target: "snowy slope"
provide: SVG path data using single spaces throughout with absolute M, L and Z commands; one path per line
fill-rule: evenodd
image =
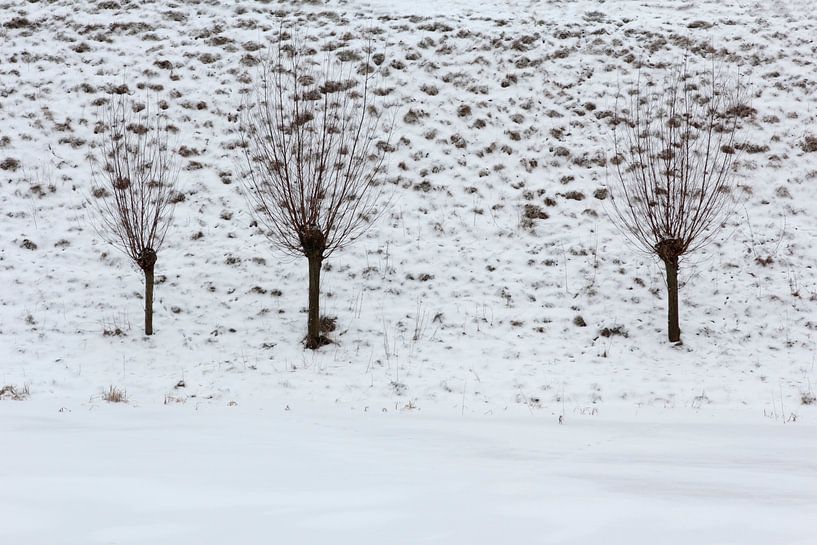
M 2 175 L 2 376 L 4 383 L 29 385 L 33 396 L 87 401 L 110 383 L 126 388 L 135 404 L 163 403 L 165 394 L 224 402 L 256 398 L 281 405 L 322 400 L 348 405 L 460 410 L 463 388 L 468 412 L 503 411 L 518 404 L 581 407 L 599 403 L 748 406 L 760 411 L 783 403 L 794 410 L 815 381 L 815 231 L 813 217 L 817 155 L 799 147 L 814 124 L 814 18 L 795 2 L 756 10 L 751 3 L 508 3 L 481 10 L 466 2 L 308 4 L 55 2 L 7 4 L 2 25 L 2 159 L 13 159 Z M 337 344 L 315 353 L 303 351 L 306 263 L 277 255 L 251 223 L 233 175 L 236 134 L 228 115 L 236 111 L 256 60 L 282 24 L 338 51 L 359 51 L 367 35 L 385 45 L 387 70 L 381 86 L 399 109 L 388 180 L 398 186 L 391 211 L 358 243 L 327 264 L 323 313 L 338 316 Z M 652 64 L 677 58 L 687 39 L 695 52 L 711 46 L 722 52 L 728 68 L 747 74 L 757 115 L 746 123 L 746 139 L 763 151 L 744 154 L 739 175 L 740 203 L 719 244 L 682 265 L 682 349 L 666 346 L 663 278 L 657 263 L 623 243 L 594 192 L 611 182 L 604 164 L 611 137 L 602 115 L 612 108 L 617 83 L 632 77 L 639 57 Z M 137 99 L 165 100 L 182 144 L 194 152 L 183 159 L 182 183 L 186 194 L 158 264 L 156 337 L 140 336 L 142 275 L 92 232 L 84 202 L 90 180 L 86 156 L 94 144 L 95 104 L 110 86 L 124 83 Z M 540 206 L 550 217 L 524 226 L 524 204 Z M 629 336 L 600 337 L 601 329 L 621 326 Z M 188 386 L 182 393 L 171 389 L 182 378 Z M 103 336 L 119 327 L 125 336 Z M 579 315 L 588 326 L 573 325 Z

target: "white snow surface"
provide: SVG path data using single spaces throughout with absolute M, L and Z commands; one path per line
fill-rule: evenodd
M 805 544 L 817 542 L 817 494 L 815 372 L 817 321 L 817 155 L 802 145 L 817 129 L 817 17 L 807 2 L 541 1 L 154 2 L 113 1 L 0 2 L 0 385 L 29 391 L 26 400 L 0 399 L 0 543 L 86 544 L 417 543 L 602 543 Z M 283 25 L 327 51 L 361 52 L 370 38 L 385 52 L 378 88 L 397 113 L 386 180 L 395 190 L 389 210 L 363 238 L 326 262 L 321 313 L 338 318 L 333 344 L 313 352 L 300 345 L 306 326 L 306 261 L 280 256 L 252 223 L 235 176 L 236 113 L 262 54 Z M 666 344 L 665 288 L 660 265 L 624 242 L 608 218 L 609 204 L 595 193 L 611 186 L 609 118 L 618 89 L 643 71 L 680 58 L 685 48 L 706 66 L 713 47 L 723 68 L 744 75 L 755 114 L 742 121 L 747 144 L 737 169 L 737 205 L 716 243 L 681 264 L 683 346 Z M 154 337 L 142 336 L 142 273 L 100 239 L 89 223 L 88 196 L 98 98 L 124 82 L 135 100 L 164 100 L 184 153 L 181 181 L 184 194 L 157 265 Z M 127 391 L 126 405 L 107 404 L 101 394 L 111 386 Z M 550 217 L 523 224 L 524 205 L 538 205 Z M 627 333 L 603 337 L 605 327 Z
M 814 478 L 817 435 L 813 423 L 786 426 L 725 411 L 714 417 L 683 410 L 624 411 L 614 415 L 572 417 L 563 425 L 544 418 L 427 417 L 418 414 L 274 412 L 255 409 L 106 408 L 88 411 L 33 413 L 20 404 L 0 414 L 0 426 L 5 444 L 0 471 L 0 536 L 4 543 L 83 545 L 106 544 L 301 544 L 374 545 L 535 543 L 540 544 L 775 544 L 813 544 L 817 499 Z

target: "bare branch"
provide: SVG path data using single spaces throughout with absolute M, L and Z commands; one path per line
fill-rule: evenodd
M 618 112 L 614 120 L 613 141 L 615 154 L 612 160 L 617 186 L 612 201 L 615 223 L 630 240 L 647 252 L 672 260 L 699 249 L 711 241 L 733 207 L 732 191 L 737 153 L 736 136 L 739 127 L 740 83 L 727 80 L 714 66 L 703 74 L 693 74 L 686 59 L 659 83 L 641 73 L 629 94 L 629 107 Z
M 385 117 L 385 106 L 373 103 L 372 73 L 368 70 L 371 46 L 357 71 L 352 62 L 343 62 L 329 54 L 317 61 L 295 38 L 288 41 L 279 33 L 279 41 L 260 68 L 254 92 L 242 108 L 240 123 L 244 159 L 242 177 L 246 197 L 257 220 L 277 247 L 290 254 L 307 255 L 317 251 L 323 259 L 361 236 L 383 210 L 388 197 L 380 177 L 392 127 Z
M 126 254 L 143 270 L 161 247 L 173 217 L 177 192 L 178 164 L 169 145 L 166 121 L 148 106 L 137 113 L 128 95 L 113 95 L 100 112 L 98 127 L 101 132 L 98 144 L 98 153 L 93 162 L 92 196 L 88 199 L 96 214 L 96 230 L 103 239 Z

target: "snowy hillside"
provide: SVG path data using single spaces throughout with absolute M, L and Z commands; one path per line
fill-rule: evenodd
M 543 405 L 615 403 L 679 406 L 701 403 L 771 408 L 776 398 L 795 408 L 815 380 L 815 230 L 809 206 L 814 199 L 817 156 L 800 148 L 815 119 L 812 19 L 787 11 L 764 13 L 712 5 L 678 10 L 676 5 L 557 3 L 484 13 L 453 4 L 445 16 L 405 15 L 408 7 L 193 3 L 176 5 L 27 4 L 5 10 L 2 83 L 3 141 L 3 371 L 6 383 L 27 383 L 35 395 L 87 401 L 110 383 L 126 388 L 135 404 L 162 403 L 164 395 L 284 404 L 307 400 L 378 406 L 460 407 L 464 381 L 471 380 L 467 409 L 481 414 L 536 400 Z M 336 344 L 315 354 L 298 345 L 305 329 L 306 263 L 276 255 L 251 222 L 234 177 L 236 126 L 230 121 L 259 59 L 282 23 L 339 52 L 360 52 L 367 35 L 387 45 L 382 92 L 399 105 L 389 177 L 399 186 L 389 213 L 363 240 L 327 264 L 323 313 L 337 317 Z M 610 223 L 600 189 L 612 182 L 606 163 L 611 137 L 604 119 L 613 107 L 617 82 L 632 77 L 637 59 L 653 63 L 677 59 L 687 38 L 693 51 L 714 47 L 750 78 L 757 115 L 746 123 L 746 139 L 760 151 L 743 154 L 739 177 L 744 194 L 722 241 L 708 255 L 681 265 L 683 349 L 665 345 L 665 292 L 659 264 L 625 244 Z M 163 99 L 176 127 L 184 168 L 180 180 L 186 196 L 158 263 L 156 337 L 140 336 L 142 275 L 92 231 L 85 204 L 98 103 L 111 87 L 125 84 L 136 99 Z M 524 222 L 528 203 L 550 217 Z M 601 337 L 600 330 L 618 326 L 628 335 Z M 171 389 L 182 378 L 188 386 L 181 392 Z M 573 325 L 579 315 L 588 326 Z
M 614 431 L 645 409 L 660 421 L 677 412 L 696 442 L 716 439 L 719 431 L 690 432 L 696 421 L 750 422 L 793 450 L 771 452 L 775 463 L 792 463 L 797 476 L 770 497 L 800 499 L 779 533 L 745 535 L 736 541 L 718 530 L 702 543 L 808 543 L 808 532 L 791 521 L 817 506 L 817 497 L 801 485 L 815 480 L 814 458 L 788 456 L 793 451 L 813 452 L 817 380 L 817 145 L 809 145 L 817 131 L 817 19 L 807 2 L 607 1 L 418 1 L 269 2 L 66 0 L 45 3 L 3 2 L 0 11 L 0 306 L 0 383 L 28 393 L 20 403 L 0 399 L 1 430 L 28 453 L 55 446 L 56 434 L 40 443 L 15 424 L 58 411 L 105 410 L 105 420 L 162 422 L 156 411 L 173 411 L 173 422 L 186 428 L 199 408 L 230 429 L 231 410 L 242 419 L 296 412 L 330 415 L 335 427 L 359 429 L 350 414 L 407 412 L 419 419 L 438 415 L 428 426 L 401 421 L 408 435 L 433 439 L 461 425 L 444 419 L 466 416 L 471 433 L 493 433 L 496 418 L 538 418 L 552 426 L 560 415 L 589 427 L 615 413 Z M 390 209 L 360 240 L 325 262 L 321 313 L 337 318 L 331 346 L 305 351 L 307 261 L 279 255 L 252 222 L 235 175 L 238 137 L 235 115 L 265 52 L 280 28 L 295 30 L 318 49 L 355 59 L 371 38 L 385 55 L 377 90 L 397 111 L 386 180 L 395 189 Z M 747 77 L 752 113 L 741 121 L 746 145 L 737 168 L 738 204 L 718 241 L 681 264 L 681 347 L 666 343 L 666 293 L 661 264 L 627 244 L 609 220 L 611 119 L 619 86 L 633 80 L 641 60 L 649 71 L 675 61 L 687 50 Z M 176 129 L 183 195 L 157 265 L 155 336 L 141 335 L 143 274 L 94 233 L 87 204 L 98 107 L 111 91 L 129 93 L 135 101 L 160 101 Z M 424 534 L 379 543 L 501 543 L 502 535 L 477 532 L 462 534 Z M 512 419 L 508 449 L 496 459 L 514 459 L 520 436 L 549 437 Z M 534 543 L 587 543 L 606 534 L 565 533 Z M 141 535 L 124 532 L 90 537 L 84 543 L 136 543 Z M 102 398 L 111 386 L 125 390 L 129 411 L 119 411 Z M 159 530 L 143 537 L 153 543 L 202 543 Z M 724 450 L 723 463 L 759 444 L 747 436 Z M 767 512 L 756 504 L 752 514 L 737 511 L 724 522 L 734 525 Z M 378 430 L 360 455 L 375 456 L 383 440 Z M 640 426 L 635 433 L 639 446 L 661 427 Z M 26 455 L 5 460 L 23 474 Z M 557 458 L 584 441 L 572 435 Z M 539 526 L 523 526 L 514 537 L 531 537 Z M 103 425 L 85 415 L 77 427 Z M 228 464 L 226 451 L 206 464 Z M 24 511 L 8 511 L 8 519 L 24 520 Z M 315 441 L 333 443 L 337 429 Z M 569 505 L 574 517 L 583 507 L 577 499 Z M 80 528 L 65 544 L 87 537 Z M 521 473 L 494 477 L 526 480 Z M 328 517 L 325 528 L 344 526 Z

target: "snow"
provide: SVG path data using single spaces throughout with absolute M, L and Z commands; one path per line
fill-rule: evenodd
M 817 329 L 817 154 L 803 150 L 804 137 L 817 133 L 817 83 L 814 76 L 816 19 L 808 2 L 512 1 L 183 2 L 58 1 L 41 3 L 0 2 L 0 364 L 0 385 L 29 391 L 20 402 L 0 396 L 0 543 L 88 544 L 363 543 L 720 543 L 777 545 L 815 542 L 815 457 Z M 316 42 L 360 51 L 369 35 L 384 42 L 388 72 L 379 84 L 397 111 L 387 178 L 395 192 L 391 208 L 362 240 L 329 259 L 322 277 L 324 314 L 338 317 L 332 346 L 305 352 L 306 261 L 280 256 L 252 223 L 234 176 L 236 128 L 231 119 L 256 68 L 250 66 L 283 22 Z M 745 138 L 759 150 L 741 155 L 737 208 L 716 243 L 681 264 L 681 347 L 665 343 L 665 288 L 660 265 L 626 244 L 607 218 L 608 204 L 593 194 L 608 185 L 609 127 L 595 114 L 614 108 L 616 88 L 635 77 L 638 57 L 652 66 L 679 58 L 687 41 L 695 52 L 717 48 L 726 68 L 745 75 L 756 115 L 744 121 Z M 126 82 L 135 100 L 166 100 L 180 143 L 199 153 L 182 160 L 183 201 L 158 260 L 153 338 L 141 336 L 142 276 L 92 231 L 87 204 L 97 106 L 108 85 Z M 528 228 L 521 221 L 525 204 L 538 205 L 550 215 Z M 125 405 L 105 403 L 102 392 L 112 386 L 128 392 Z M 603 337 L 601 331 L 618 326 L 627 334 Z
M 720 5 L 706 4 L 679 19 L 671 4 L 581 3 L 536 4 L 542 19 L 494 19 L 491 11 L 469 14 L 463 3 L 438 2 L 441 17 L 380 15 L 385 10 L 410 10 L 409 2 L 322 10 L 320 5 L 238 7 L 213 3 L 174 9 L 148 3 L 136 11 L 65 2 L 17 7 L 35 27 L 3 29 L 9 62 L 2 77 L 5 145 L 0 154 L 21 161 L 20 169 L 4 171 L 2 251 L 2 377 L 5 384 L 29 385 L 31 392 L 81 403 L 114 383 L 139 403 L 211 399 L 221 403 L 254 399 L 332 401 L 357 407 L 411 404 L 422 409 L 459 409 L 464 388 L 468 413 L 497 412 L 515 404 L 591 406 L 601 402 L 671 406 L 713 405 L 772 411 L 782 403 L 795 411 L 814 383 L 817 271 L 812 207 L 817 156 L 799 148 L 815 114 L 806 37 L 814 22 L 777 8 L 759 16 L 740 3 L 727 20 Z M 234 176 L 236 129 L 228 117 L 240 105 L 244 78 L 255 73 L 239 61 L 278 32 L 272 21 L 309 21 L 306 33 L 326 43 L 336 28 L 380 27 L 390 69 L 380 85 L 399 106 L 387 181 L 396 185 L 392 207 L 361 241 L 330 259 L 323 274 L 323 314 L 338 316 L 337 344 L 317 353 L 303 352 L 306 262 L 276 254 L 252 222 Z M 653 62 L 677 58 L 684 35 L 708 45 L 715 30 L 732 68 L 749 74 L 757 114 L 744 128 L 749 143 L 769 145 L 769 152 L 745 154 L 738 174 L 739 204 L 717 244 L 681 263 L 683 348 L 666 347 L 664 282 L 660 265 L 626 244 L 607 218 L 606 202 L 592 196 L 611 181 L 604 163 L 611 134 L 594 113 L 613 109 L 615 87 L 636 73 L 624 54 L 643 55 Z M 185 197 L 158 260 L 154 338 L 140 336 L 142 276 L 124 257 L 103 243 L 92 229 L 87 205 L 96 99 L 104 98 L 106 85 L 128 82 L 135 100 L 165 99 L 180 142 L 199 154 L 182 160 Z M 538 205 L 551 216 L 527 229 L 520 221 L 524 204 Z M 601 337 L 601 330 L 619 325 L 628 336 Z M 712 29 L 687 29 L 694 19 L 713 23 Z M 347 49 L 363 45 L 351 32 Z M 465 139 L 465 149 L 451 143 L 456 134 Z M 417 122 L 405 120 L 410 111 L 421 113 Z M 202 63 L 204 52 L 218 60 Z M 588 326 L 573 325 L 579 315 Z M 172 389 L 183 378 L 187 388 Z
M 271 543 L 398 544 L 594 543 L 625 544 L 808 544 L 814 541 L 817 489 L 815 482 L 817 434 L 813 423 L 790 425 L 727 411 L 713 415 L 683 410 L 629 410 L 607 415 L 567 415 L 562 425 L 550 417 L 427 417 L 422 415 L 245 408 L 189 410 L 109 406 L 61 413 L 39 402 L 34 411 L 19 403 L 0 414 L 0 432 L 5 441 L 0 467 L 0 542 L 34 544 L 176 544 Z

